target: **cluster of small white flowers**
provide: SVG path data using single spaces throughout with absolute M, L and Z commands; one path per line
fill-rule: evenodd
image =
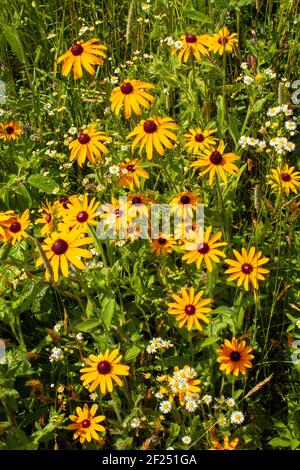
M 242 62 L 241 64 L 241 68 L 242 70 L 246 70 L 248 68 L 248 64 L 246 62 Z
M 110 83 L 114 85 L 118 83 L 119 81 L 119 77 L 115 76 L 111 76 L 110 79 Z
M 87 32 L 91 32 L 95 30 L 94 26 L 87 27 L 89 26 L 86 25 L 82 25 L 79 31 L 79 36 L 81 36 Z M 98 22 L 95 23 L 98 24 L 99 24 L 99 20 Z
M 269 145 L 274 148 L 275 151 L 280 155 L 284 154 L 287 152 L 292 152 L 295 148 L 295 144 L 291 142 L 288 141 L 286 137 L 274 137 L 276 138 L 272 138 L 269 142 Z
M 115 245 L 120 248 L 124 246 L 126 244 L 126 240 L 119 240 L 117 241 L 116 241 Z
M 172 405 L 170 401 L 166 400 L 164 401 L 160 404 L 159 409 L 162 412 L 160 413 L 166 414 L 170 412 L 172 408 Z
M 254 81 L 255 80 L 251 77 L 247 75 L 243 76 L 242 79 L 243 83 L 247 85 L 251 85 Z
M 163 339 L 159 337 L 157 338 L 153 338 L 150 342 L 146 349 L 147 353 L 152 354 L 156 353 L 158 350 L 167 349 L 174 347 L 174 345 L 168 340 L 163 340 Z
M 137 418 L 133 418 L 130 422 L 130 426 L 134 429 L 136 429 L 140 427 L 142 422 L 141 423 L 141 419 L 136 417 Z
M 191 442 L 191 437 L 189 436 L 183 436 L 182 439 L 182 443 L 185 445 L 189 445 Z
M 174 41 L 172 37 L 170 36 L 169 36 L 165 38 L 160 41 L 161 43 L 165 42 L 167 45 L 168 46 L 172 46 L 174 45 Z
M 295 123 L 293 120 L 289 120 L 291 121 L 286 121 L 285 124 L 285 128 L 289 131 L 290 131 L 291 136 L 295 134 L 294 130 L 295 131 L 297 127 L 296 121 Z
M 228 398 L 226 401 L 226 405 L 231 408 L 233 408 L 236 404 L 235 400 L 232 398 Z
M 227 418 L 224 416 L 223 416 L 219 418 L 218 423 L 220 427 L 225 427 L 227 424 Z
M 193 402 L 189 407 L 195 406 L 197 404 L 198 394 L 190 392 L 190 382 L 197 377 L 197 373 L 191 366 L 186 366 L 182 369 L 178 370 L 174 372 L 172 377 L 169 382 L 169 386 L 174 394 L 184 394 L 184 401 L 186 402 L 188 400 Z
M 273 69 L 268 68 L 264 70 L 264 73 L 268 76 L 273 79 L 276 78 L 276 73 L 271 70 Z
M 75 126 L 71 126 L 68 130 L 68 133 L 72 135 L 78 134 L 77 133 L 78 131 L 76 127 Z
M 174 47 L 178 50 L 182 48 L 183 46 L 183 42 L 180 40 L 176 40 L 178 41 L 175 41 L 173 45 L 174 45 Z
M 244 421 L 244 414 L 240 411 L 236 411 L 232 413 L 230 419 L 232 424 L 242 424 Z
M 240 137 L 239 142 L 242 148 L 246 148 L 247 146 L 254 147 L 258 150 L 256 151 L 261 151 L 265 149 L 266 147 L 266 142 L 263 140 L 256 139 L 252 137 L 248 137 L 243 135 L 243 136 Z
M 195 395 L 193 394 L 194 395 L 188 396 L 186 397 L 185 408 L 187 411 L 192 412 L 193 412 L 198 408 L 199 404 L 198 396 L 196 393 Z M 193 397 L 195 396 L 196 398 Z
M 115 165 L 113 165 L 109 167 L 109 173 L 113 175 L 117 175 L 119 172 L 120 171 L 119 166 Z
M 267 116 L 272 117 L 274 117 L 281 113 L 282 113 L 286 116 L 292 116 L 293 114 L 292 108 L 291 110 L 289 107 L 289 105 L 285 104 L 286 105 L 281 105 L 274 107 L 269 108 L 267 111 Z
M 53 347 L 55 348 L 52 348 L 50 358 L 49 356 L 49 360 L 51 363 L 60 361 L 61 360 L 65 357 L 64 356 L 62 349 L 57 347 Z
M 75 337 L 78 342 L 82 342 L 83 340 L 83 334 L 81 333 L 77 333 Z
M 61 322 L 56 323 L 53 328 L 53 329 L 55 333 L 59 333 L 61 329 L 64 325 L 63 321 L 59 321 Z
M 212 401 L 213 400 L 211 395 L 206 394 L 206 395 L 203 396 L 201 401 L 207 405 L 209 405 Z

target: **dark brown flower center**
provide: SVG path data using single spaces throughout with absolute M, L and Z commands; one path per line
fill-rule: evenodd
M 199 253 L 203 255 L 207 253 L 208 253 L 209 249 L 209 247 L 208 243 L 204 242 L 203 242 L 199 244 L 197 249 Z
M 81 55 L 84 51 L 83 47 L 79 44 L 74 44 L 71 49 L 71 53 L 75 56 L 77 56 Z
M 291 175 L 288 173 L 283 173 L 281 176 L 282 181 L 287 182 L 289 182 L 291 179 Z
M 148 120 L 144 122 L 143 128 L 146 133 L 154 133 L 156 131 L 157 127 L 156 123 L 152 120 Z
M 232 353 L 231 351 L 230 358 L 233 362 L 238 362 L 240 360 L 241 356 L 239 352 L 237 351 L 233 351 Z
M 120 88 L 121 92 L 126 95 L 132 93 L 133 89 L 133 87 L 130 82 L 125 82 L 127 83 L 123 83 Z
M 48 213 L 45 217 L 46 222 L 49 223 L 51 222 L 52 218 L 53 217 L 49 214 Z
M 205 139 L 204 135 L 202 134 L 196 134 L 195 137 L 196 142 L 199 142 L 200 143 L 204 141 Z
M 167 242 L 168 241 L 164 238 L 160 238 L 159 237 L 158 242 L 160 245 L 165 245 Z
M 140 197 L 135 197 L 132 199 L 132 204 L 134 205 L 143 203 L 142 202 L 142 201 Z
M 223 158 L 220 152 L 216 151 L 213 151 L 209 157 L 212 164 L 217 165 L 221 164 Z
M 78 142 L 79 140 L 80 144 L 87 144 L 90 140 L 90 138 L 88 134 L 84 133 L 83 133 L 78 137 Z
M 185 38 L 187 43 L 195 43 L 197 41 L 197 37 L 195 35 L 191 34 L 187 34 Z
M 90 427 L 90 420 L 88 419 L 86 419 L 81 422 L 81 426 L 84 428 L 86 428 Z
M 196 310 L 194 305 L 188 304 L 190 305 L 186 305 L 185 308 L 185 313 L 188 315 L 192 315 L 194 314 Z
M 68 244 L 65 240 L 61 239 L 57 239 L 52 245 L 51 249 L 56 255 L 60 255 L 64 254 L 67 250 L 68 248 Z
M 102 375 L 109 374 L 111 372 L 112 368 L 111 364 L 107 361 L 105 360 L 100 362 L 99 362 L 97 366 L 97 371 L 98 369 L 99 374 L 104 374 Z
M 9 230 L 13 233 L 18 233 L 21 229 L 21 225 L 18 221 L 14 222 L 10 225 L 10 229 Z
M 76 216 L 78 222 L 83 223 L 87 221 L 89 216 L 87 212 L 86 211 L 82 211 L 77 214 L 77 218 Z
M 180 202 L 183 204 L 189 204 L 190 202 L 190 197 L 186 195 L 185 195 L 181 197 Z
M 14 132 L 14 128 L 12 126 L 8 126 L 7 128 L 6 126 L 6 133 L 9 135 L 13 133 Z
M 243 273 L 248 275 L 249 273 L 250 275 L 253 270 L 253 268 L 251 264 L 247 263 L 243 264 L 241 269 Z
M 226 37 L 219 37 L 218 39 L 218 43 L 221 45 L 225 45 L 228 41 L 228 38 Z
M 123 210 L 121 209 L 117 209 L 115 210 L 115 214 L 117 217 L 121 217 L 123 213 Z
M 134 172 L 135 170 L 135 169 L 134 165 L 130 164 L 126 167 L 126 168 L 128 172 Z

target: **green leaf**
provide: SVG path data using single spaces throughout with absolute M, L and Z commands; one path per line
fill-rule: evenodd
M 137 345 L 133 345 L 130 349 L 128 349 L 125 355 L 124 360 L 126 362 L 130 363 L 134 361 L 137 357 L 142 349 L 143 348 Z
M 101 324 L 101 321 L 98 319 L 87 319 L 89 320 L 85 320 L 77 324 L 75 327 L 76 330 L 84 332 L 88 332 L 97 327 Z
M 24 53 L 23 47 L 19 37 L 17 33 L 12 27 L 7 25 L 0 20 L 0 24 L 1 26 L 6 40 L 9 44 L 11 48 L 21 62 L 26 63 L 26 57 Z
M 184 13 L 186 17 L 192 20 L 202 24 L 206 24 L 210 22 L 209 18 L 203 13 L 202 13 L 199 11 L 192 9 L 188 10 L 185 10 Z
M 52 194 L 58 191 L 59 190 L 59 186 L 56 181 L 55 181 L 51 178 L 50 177 L 37 174 L 34 175 L 31 175 L 28 179 L 28 183 L 29 181 L 30 185 L 48 194 Z
M 104 322 L 107 329 L 110 329 L 112 319 L 116 304 L 114 299 L 112 298 L 108 300 L 105 298 L 102 304 L 102 307 L 104 303 L 104 306 L 102 316 Z

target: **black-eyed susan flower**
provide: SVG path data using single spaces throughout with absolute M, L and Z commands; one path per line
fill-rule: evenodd
M 151 248 L 154 253 L 159 256 L 164 256 L 171 253 L 176 245 L 176 242 L 172 235 L 168 234 L 165 234 L 161 233 L 159 237 L 155 239 L 152 240 L 152 244 Z
M 142 193 L 141 192 L 135 193 L 128 192 L 128 209 L 136 207 L 138 210 L 143 206 L 147 206 L 152 200 L 151 198 L 146 196 Z M 148 209 L 147 212 L 148 214 Z
M 99 203 L 93 197 L 89 202 L 87 194 L 84 194 L 82 198 L 75 195 L 70 197 L 67 209 L 63 214 L 63 223 L 58 227 L 62 230 L 65 228 L 78 230 L 83 232 L 87 232 L 89 226 L 97 225 L 97 221 L 95 219 L 97 216 L 97 210 Z
M 17 122 L 11 121 L 7 121 L 9 122 L 4 122 L 0 123 L 0 139 L 9 142 L 12 140 L 17 140 L 20 136 L 22 132 L 22 130 Z
M 101 153 L 107 154 L 108 150 L 106 146 L 101 142 L 110 142 L 111 140 L 104 132 L 100 131 L 93 125 L 84 130 L 80 133 L 79 137 L 70 143 L 69 148 L 71 150 L 70 157 L 70 162 L 77 158 L 78 163 L 81 168 L 87 158 L 91 163 L 95 163 L 95 159 L 102 161 L 101 160 Z
M 70 204 L 70 200 L 69 196 L 64 195 L 60 197 L 58 201 L 55 201 L 54 205 L 53 206 L 55 212 L 57 212 L 58 217 L 62 217 L 65 213 L 68 208 L 69 204 Z
M 119 376 L 129 376 L 129 366 L 120 364 L 123 356 L 119 354 L 119 350 L 115 349 L 110 352 L 108 348 L 103 355 L 101 352 L 98 356 L 93 354 L 89 355 L 89 359 L 84 359 L 84 360 L 88 366 L 79 370 L 84 374 L 80 377 L 83 382 L 83 386 L 90 384 L 89 391 L 92 392 L 99 386 L 101 393 L 105 394 L 107 390 L 110 394 L 113 390 L 113 381 L 120 386 L 124 386 Z
M 88 404 L 85 403 L 83 407 L 84 408 L 76 407 L 76 411 L 77 415 L 70 415 L 70 419 L 73 423 L 68 426 L 68 430 L 74 430 L 75 432 L 73 436 L 74 440 L 79 438 L 80 443 L 82 444 L 86 441 L 89 442 L 93 439 L 97 441 L 99 440 L 99 436 L 96 432 L 104 432 L 105 428 L 100 423 L 105 420 L 105 416 L 101 415 L 95 417 L 98 407 L 95 403 L 90 410 Z
M 189 58 L 191 52 L 195 58 L 199 61 L 201 61 L 203 56 L 209 56 L 208 50 L 210 42 L 210 36 L 206 34 L 200 35 L 195 35 L 190 33 L 180 37 L 182 47 L 179 48 L 175 46 L 172 47 L 172 54 L 177 54 L 178 60 L 181 64 L 182 61 L 186 63 Z
M 213 440 L 211 442 L 214 447 L 209 450 L 225 450 L 230 451 L 235 450 L 239 441 L 239 439 L 237 438 L 232 439 L 230 443 L 229 441 L 229 437 L 228 436 L 224 436 L 223 439 L 223 445 L 218 442 L 219 441 Z
M 84 269 L 85 267 L 79 257 L 88 258 L 92 258 L 92 253 L 88 250 L 80 248 L 83 245 L 92 243 L 92 239 L 88 237 L 84 237 L 81 231 L 75 230 L 67 230 L 63 232 L 53 232 L 43 241 L 42 248 L 51 267 L 52 268 L 54 281 L 58 283 L 59 275 L 59 270 L 65 278 L 69 276 L 69 268 L 68 264 L 70 263 L 79 269 Z M 44 262 L 44 261 L 41 255 L 36 262 L 36 266 L 41 266 Z M 47 268 L 45 277 L 48 282 L 50 275 Z
M 58 58 L 57 63 L 63 62 L 62 71 L 62 76 L 68 76 L 73 67 L 73 75 L 75 81 L 83 76 L 82 65 L 89 74 L 94 75 L 96 70 L 91 66 L 96 65 L 102 65 L 104 62 L 102 58 L 107 57 L 104 51 L 108 48 L 105 45 L 97 44 L 100 40 L 94 38 L 86 42 L 82 40 L 76 41 L 68 51 L 64 54 Z
M 197 234 L 195 240 L 191 241 L 186 241 L 185 248 L 188 252 L 182 256 L 182 260 L 188 263 L 186 264 L 196 263 L 197 268 L 200 269 L 203 260 L 208 271 L 212 273 L 212 262 L 219 263 L 221 257 L 225 258 L 226 256 L 219 248 L 226 245 L 228 243 L 219 241 L 222 236 L 222 231 L 219 231 L 210 238 L 212 228 L 211 226 L 206 229 L 204 236 L 201 236 L 200 233 Z
M 5 228 L 10 224 L 9 220 L 10 221 L 14 214 L 15 213 L 11 210 L 3 212 L 0 212 L 0 239 L 2 239 L 5 235 Z
M 100 218 L 103 219 L 103 224 L 114 231 L 126 231 L 128 219 L 128 205 L 127 198 L 122 198 L 122 197 L 118 199 L 112 196 L 111 203 L 106 203 L 101 206 L 101 211 Z
M 269 273 L 269 270 L 261 267 L 269 261 L 269 258 L 263 257 L 261 251 L 256 252 L 256 247 L 251 247 L 248 253 L 244 247 L 240 254 L 237 250 L 233 250 L 236 260 L 229 259 L 225 259 L 225 262 L 231 267 L 225 271 L 225 274 L 229 274 L 228 281 L 238 280 L 237 281 L 238 288 L 242 285 L 244 286 L 245 290 L 249 290 L 249 282 L 251 283 L 254 289 L 259 289 L 258 280 L 265 280 L 265 277 L 262 275 Z
M 198 330 L 203 330 L 202 326 L 200 322 L 209 323 L 209 319 L 205 314 L 211 312 L 211 308 L 207 307 L 211 302 L 211 298 L 203 299 L 202 298 L 204 291 L 202 290 L 196 293 L 195 292 L 193 287 L 188 289 L 181 288 L 180 295 L 172 294 L 172 298 L 176 301 L 168 304 L 168 313 L 176 316 L 176 320 L 180 323 L 178 324 L 181 329 L 185 324 L 189 332 L 194 326 Z
M 272 189 L 276 189 L 279 192 L 284 192 L 288 196 L 290 192 L 297 193 L 300 185 L 300 171 L 294 171 L 295 167 L 289 167 L 287 163 L 282 166 L 278 166 L 276 169 L 271 169 L 271 172 L 267 176 L 267 183 L 271 185 Z
M 202 130 L 200 127 L 195 130 L 189 129 L 190 134 L 184 134 L 184 137 L 186 137 L 186 142 L 184 146 L 189 151 L 195 153 L 199 152 L 205 149 L 209 149 L 210 147 L 214 146 L 217 140 L 216 138 L 212 136 L 217 130 L 215 129 L 208 129 Z
M 209 42 L 210 50 L 214 52 L 215 53 L 220 53 L 218 54 L 223 56 L 224 52 L 232 53 L 234 49 L 234 47 L 239 44 L 238 43 L 237 34 L 235 33 L 230 34 L 230 32 L 228 28 L 227 27 L 223 27 L 218 33 L 213 34 Z
M 37 219 L 36 218 L 35 224 L 41 224 L 45 225 L 40 230 L 42 236 L 46 235 L 54 229 L 54 220 L 55 206 L 51 206 L 47 200 L 44 205 L 43 204 L 40 210 L 42 214 L 42 216 Z
M 29 213 L 29 209 L 26 209 L 21 216 L 13 214 L 10 219 L 2 223 L 2 228 L 3 226 L 5 234 L 3 240 L 10 241 L 12 245 L 28 237 L 26 231 L 30 224 Z
M 135 135 L 132 145 L 132 153 L 138 145 L 140 155 L 145 148 L 147 157 L 150 161 L 153 157 L 153 152 L 156 151 L 162 157 L 165 153 L 165 148 L 172 149 L 174 145 L 171 141 L 175 142 L 177 140 L 177 136 L 171 131 L 179 128 L 170 117 L 150 117 L 149 119 L 140 121 L 140 122 L 127 136 L 127 140 Z
M 220 142 L 217 148 L 205 149 L 200 153 L 200 159 L 199 159 L 190 165 L 195 168 L 204 168 L 201 172 L 201 176 L 209 172 L 209 185 L 213 185 L 212 184 L 215 178 L 216 174 L 221 177 L 222 181 L 227 185 L 227 178 L 226 174 L 233 174 L 237 172 L 238 168 L 233 162 L 241 158 L 232 152 L 224 153 L 225 145 L 224 141 L 220 141 Z
M 120 172 L 120 178 L 118 183 L 120 187 L 128 187 L 132 190 L 134 188 L 134 184 L 138 188 L 140 188 L 140 183 L 139 176 L 145 179 L 149 178 L 149 174 L 146 170 L 141 167 L 141 162 L 136 160 L 131 160 L 128 158 L 126 158 L 125 161 L 119 164 Z
M 169 203 L 172 208 L 170 213 L 174 213 L 181 214 L 183 217 L 185 213 L 190 215 L 192 217 L 193 213 L 193 210 L 197 210 L 196 209 L 197 204 L 201 201 L 199 197 L 193 192 L 182 192 L 173 198 Z
M 124 109 L 125 120 L 131 118 L 132 110 L 136 115 L 140 116 L 142 112 L 140 106 L 149 109 L 151 105 L 155 100 L 155 99 L 152 95 L 145 91 L 145 89 L 152 89 L 156 87 L 152 84 L 138 80 L 129 80 L 127 79 L 122 82 L 120 86 L 114 88 L 112 92 L 110 97 L 111 107 L 112 111 L 118 116 L 120 112 L 122 105 Z
M 218 356 L 217 360 L 220 364 L 220 370 L 225 372 L 227 374 L 232 374 L 237 377 L 240 373 L 245 376 L 247 368 L 253 368 L 251 360 L 255 357 L 251 354 L 250 354 L 253 348 L 249 346 L 246 346 L 246 343 L 243 339 L 240 343 L 233 336 L 232 341 L 225 339 L 222 347 L 217 350 Z

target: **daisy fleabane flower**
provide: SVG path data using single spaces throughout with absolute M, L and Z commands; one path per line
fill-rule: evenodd
M 172 406 L 171 402 L 166 400 L 167 401 L 164 401 L 160 404 L 159 409 L 163 414 L 167 414 L 171 411 L 172 407 Z
M 240 411 L 236 411 L 232 413 L 230 419 L 232 424 L 242 424 L 244 421 L 244 414 Z

